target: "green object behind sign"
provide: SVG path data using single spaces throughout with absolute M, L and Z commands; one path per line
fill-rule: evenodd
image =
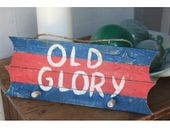
M 135 45 L 136 45 L 140 42 L 144 40 L 148 40 L 149 38 L 149 34 L 148 30 L 145 25 L 138 21 L 132 19 L 128 19 L 123 21 L 120 23 L 121 26 L 131 33 L 132 36 L 134 40 Z
M 109 41 L 101 42 L 93 42 L 93 44 L 106 45 L 116 46 L 121 47 L 132 47 L 134 46 L 133 39 L 131 35 L 127 30 L 123 28 L 118 25 L 106 25 L 98 29 L 96 33 L 92 36 L 91 40 L 96 40 L 111 39 L 122 39 L 127 40 L 127 41 L 113 41 L 107 42 Z M 128 41 L 129 41 L 130 42 L 126 42 Z
M 152 50 L 156 50 L 159 51 L 159 52 L 154 59 L 151 64 L 151 68 L 150 70 L 151 74 L 153 72 L 159 71 L 161 68 L 162 62 L 166 61 L 164 60 L 165 58 L 165 51 L 161 43 L 156 42 L 158 41 L 150 40 L 143 40 L 145 41 L 141 41 L 138 45 L 137 43 L 136 48 L 140 48 Z

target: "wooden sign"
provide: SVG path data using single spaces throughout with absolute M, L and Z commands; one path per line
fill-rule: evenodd
M 10 37 L 14 45 L 15 51 L 13 55 L 11 64 L 7 68 L 10 75 L 10 80 L 11 82 L 10 87 L 6 94 L 9 96 L 14 96 L 24 98 L 41 100 L 86 106 L 116 110 L 127 111 L 146 114 L 150 114 L 151 112 L 147 104 L 147 95 L 149 91 L 155 84 L 150 80 L 149 69 L 150 64 L 157 52 L 155 51 L 140 49 L 99 45 L 75 43 L 71 42 L 43 40 L 27 38 Z

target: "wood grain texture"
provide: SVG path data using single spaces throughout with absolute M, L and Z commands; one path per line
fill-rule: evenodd
M 5 100 L 4 108 L 8 108 L 9 109 L 5 109 L 5 113 L 6 119 L 12 119 L 33 120 L 139 120 L 139 119 L 143 120 L 166 119 L 170 119 L 170 92 L 169 94 L 170 86 L 170 77 L 166 77 L 168 78 L 163 78 L 159 79 L 156 85 L 151 90 L 148 96 L 148 103 L 152 111 L 154 112 L 153 115 L 146 116 L 146 115 L 132 113 L 128 112 L 124 112 L 108 110 L 78 106 L 56 103 L 51 103 L 43 101 L 26 100 L 24 99 L 3 96 L 3 100 Z M 11 59 L 5 59 L 0 61 L 0 76 L 3 95 L 5 93 L 9 86 L 9 76 L 7 72 L 4 67 L 4 66 L 9 64 L 10 60 Z M 13 111 L 10 113 L 17 113 L 15 114 L 8 114 L 9 111 Z

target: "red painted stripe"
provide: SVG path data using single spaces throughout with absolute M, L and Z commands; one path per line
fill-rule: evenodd
M 143 66 L 133 65 L 121 63 L 115 63 L 103 61 L 102 65 L 96 69 L 88 69 L 87 66 L 87 61 L 83 59 L 76 59 L 76 63 L 77 62 L 81 64 L 81 66 L 71 67 L 70 64 L 70 58 L 67 58 L 67 60 L 65 64 L 60 68 L 52 68 L 53 71 L 58 71 L 62 70 L 65 72 L 72 73 L 79 70 L 85 71 L 87 74 L 91 74 L 94 72 L 100 72 L 104 74 L 104 75 L 108 77 L 112 77 L 114 75 L 117 79 L 122 78 L 122 76 L 125 76 L 127 80 L 142 81 L 144 81 L 151 82 L 149 74 L 149 67 L 147 66 Z M 47 61 L 47 56 L 35 54 L 27 53 L 23 53 L 18 52 L 14 53 L 11 64 L 11 66 L 15 66 L 27 68 L 31 68 L 40 69 L 44 66 L 46 66 L 51 67 Z M 55 62 L 56 62 L 62 58 L 60 57 L 52 57 Z M 92 62 L 95 63 L 95 61 Z
M 121 91 L 120 95 L 125 96 L 130 96 L 142 98 L 147 98 L 147 95 L 149 91 L 153 86 L 153 83 L 141 82 L 134 81 L 130 81 L 126 80 L 125 85 L 124 89 Z M 9 65 L 8 70 L 10 74 L 10 78 L 12 82 L 19 82 L 31 84 L 38 84 L 38 80 L 37 79 L 39 70 L 25 69 L 19 68 L 15 68 L 10 66 Z M 43 83 L 44 85 L 48 85 L 48 82 L 44 79 L 48 77 L 49 77 L 53 78 L 55 87 L 57 87 L 58 83 L 58 80 L 59 72 L 45 72 L 43 76 Z M 106 78 L 105 78 L 105 83 L 102 87 L 103 92 L 108 93 L 112 93 L 116 90 L 113 88 L 112 79 Z M 64 87 L 69 88 L 71 88 L 72 78 L 73 75 L 71 74 L 64 73 Z M 83 83 L 83 79 L 82 77 L 78 77 L 77 82 L 77 89 L 82 89 Z M 97 84 L 100 80 L 100 78 L 96 78 Z M 121 80 L 116 80 L 119 85 L 120 81 Z M 89 81 L 91 81 L 91 77 L 89 75 Z M 126 79 L 126 77 L 124 78 Z

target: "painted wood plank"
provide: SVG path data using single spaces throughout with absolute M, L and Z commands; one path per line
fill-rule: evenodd
M 132 48 L 119 47 L 107 46 L 102 45 L 86 44 L 61 41 L 42 40 L 29 38 L 14 37 L 10 37 L 10 38 L 12 41 L 16 51 L 21 52 L 26 52 L 30 53 L 47 55 L 47 53 L 50 47 L 55 44 L 59 44 L 63 46 L 66 51 L 67 57 L 70 57 L 71 51 L 73 47 L 74 46 L 75 46 L 76 52 L 76 58 L 88 59 L 87 58 L 88 54 L 88 50 L 91 48 L 94 48 L 98 50 L 102 53 L 102 56 L 103 60 L 111 62 L 115 62 L 126 63 L 136 65 L 150 65 L 150 64 L 157 52 L 157 51 Z M 53 52 L 52 56 L 60 56 L 62 55 L 61 52 Z M 96 56 L 92 56 L 92 60 L 96 60 Z
M 142 98 L 147 98 L 148 93 L 151 88 L 153 87 L 153 83 L 149 82 L 142 82 L 138 81 L 126 80 L 126 76 L 125 78 L 125 82 L 124 87 L 120 93 L 120 95 L 125 96 L 137 97 Z M 10 74 L 10 81 L 13 82 L 18 82 L 30 84 L 38 84 L 38 78 L 39 70 L 33 69 L 26 69 L 14 67 L 8 67 L 8 71 Z M 82 77 L 84 75 L 81 75 L 77 78 L 76 83 L 76 88 L 74 88 L 72 87 L 73 75 L 75 73 L 67 73 L 63 72 L 63 87 L 66 88 L 71 89 L 72 91 L 77 89 L 78 90 L 82 90 L 84 86 L 84 81 Z M 45 72 L 42 78 L 43 84 L 45 86 L 49 86 L 49 81 L 48 81 L 45 79 L 49 77 L 53 79 L 53 87 L 59 88 L 59 86 L 58 85 L 60 72 L 56 72 L 52 71 L 52 72 Z M 103 93 L 113 94 L 116 91 L 112 82 L 112 78 L 104 78 L 105 80 L 105 82 L 101 88 Z M 88 91 L 89 93 L 91 84 L 92 78 L 89 74 L 88 79 L 89 83 L 88 85 L 88 89 L 84 91 Z M 100 83 L 101 79 L 100 77 L 96 77 L 95 79 L 96 83 Z M 120 84 L 121 79 L 115 79 L 118 84 Z M 95 89 L 94 91 L 96 91 Z
M 103 61 L 102 65 L 99 67 L 95 69 L 89 69 L 87 66 L 87 60 L 81 59 L 76 59 L 75 58 L 76 62 L 80 63 L 80 66 L 71 66 L 70 63 L 70 58 L 67 58 L 67 60 L 63 66 L 59 68 L 55 68 L 50 65 L 47 60 L 47 56 L 43 55 L 34 54 L 28 53 L 27 53 L 18 52 L 14 53 L 10 66 L 15 67 L 27 68 L 31 69 L 35 69 L 39 70 L 44 66 L 50 67 L 52 70 L 53 71 L 58 71 L 63 70 L 63 72 L 72 73 L 76 72 L 74 71 L 82 70 L 88 74 L 90 75 L 94 72 L 100 72 L 104 74 L 106 78 L 107 77 L 109 77 L 111 78 L 114 74 L 115 78 L 120 79 L 123 77 L 121 76 L 125 76 L 126 80 L 140 81 L 143 82 L 152 82 L 150 78 L 149 71 L 149 66 L 143 66 L 133 65 L 122 63 L 118 63 Z M 53 60 L 56 62 L 57 62 L 62 59 L 60 58 L 62 57 L 54 57 L 53 55 L 52 60 Z M 93 61 L 93 63 L 96 63 L 96 61 Z
M 44 100 L 54 102 L 66 103 L 71 104 L 76 104 L 86 106 L 101 108 L 109 109 L 114 110 L 127 111 L 141 113 L 146 114 L 150 114 L 152 113 L 149 109 L 147 105 L 147 100 L 142 98 L 137 98 L 125 96 L 119 96 L 115 97 L 116 103 L 114 107 L 113 108 L 109 108 L 107 107 L 107 103 L 110 99 L 110 94 L 106 94 L 104 98 L 102 98 L 97 94 L 99 93 L 94 93 L 93 97 L 90 98 L 88 93 L 87 93 L 84 95 L 76 96 L 72 91 L 66 92 L 68 93 L 60 92 L 57 88 L 53 88 L 48 92 L 44 92 L 42 91 L 40 96 L 35 99 L 40 100 Z M 6 94 L 9 96 L 15 96 L 23 98 L 34 99 L 31 97 L 31 93 L 34 91 L 41 91 L 38 86 L 36 86 L 31 84 L 27 85 L 29 84 L 24 85 L 24 83 L 11 83 L 11 84 L 10 88 Z

